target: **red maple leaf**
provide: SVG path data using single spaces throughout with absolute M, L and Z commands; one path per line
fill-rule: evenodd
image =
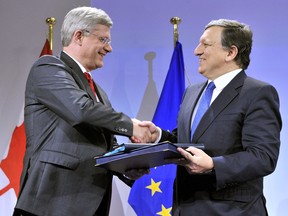
M 16 196 L 18 196 L 20 185 L 20 178 L 23 167 L 23 161 L 26 145 L 26 138 L 24 124 L 23 122 L 22 125 L 18 127 L 16 127 L 13 133 L 7 157 L 0 163 L 0 167 L 8 178 L 10 182 L 7 186 L 0 190 L 0 196 L 7 192 L 10 188 L 14 189 Z

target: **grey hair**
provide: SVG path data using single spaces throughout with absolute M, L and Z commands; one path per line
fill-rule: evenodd
M 97 24 L 99 24 L 107 26 L 110 28 L 112 27 L 113 23 L 111 19 L 108 14 L 104 11 L 103 10 L 92 7 L 77 7 L 68 12 L 65 17 L 61 28 L 61 36 L 62 46 L 64 47 L 68 46 L 71 42 L 72 37 L 75 31 L 80 30 L 86 30 L 89 32 L 93 30 Z
M 243 23 L 241 23 L 235 20 L 221 19 L 217 20 L 213 20 L 209 23 L 206 25 L 205 30 L 213 26 L 219 26 L 224 28 L 222 32 L 221 39 L 222 47 L 225 49 L 230 49 L 233 45 L 237 47 L 238 49 L 238 53 L 235 59 L 236 64 L 242 68 L 243 69 L 247 69 L 250 63 L 250 55 L 252 48 L 252 38 L 253 34 L 249 26 Z

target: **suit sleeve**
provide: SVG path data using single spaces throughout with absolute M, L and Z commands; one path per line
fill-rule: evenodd
M 177 143 L 177 129 L 174 129 L 172 133 L 168 131 L 162 129 L 162 135 L 159 142 L 163 142 L 168 141 L 172 143 Z
M 245 111 L 241 134 L 242 145 L 243 149 L 235 153 L 227 155 L 214 157 L 213 159 L 215 167 L 216 183 L 216 188 L 220 189 L 243 182 L 263 177 L 273 172 L 276 166 L 279 153 L 280 141 L 280 132 L 282 124 L 279 109 L 279 99 L 275 88 L 269 85 L 265 85 L 250 94 L 253 94 Z
M 109 103 L 105 104 L 99 103 L 90 98 L 87 92 L 79 86 L 72 75 L 59 64 L 37 64 L 33 66 L 30 75 L 28 85 L 31 85 L 27 88 L 34 88 L 35 98 L 29 98 L 35 101 L 35 104 L 39 102 L 45 105 L 63 119 L 73 126 L 77 126 L 83 124 L 106 129 L 116 134 L 127 136 L 132 136 L 133 132 L 133 125 L 131 119 L 123 113 L 115 111 Z

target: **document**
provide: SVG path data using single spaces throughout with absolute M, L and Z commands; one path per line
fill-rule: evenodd
M 139 169 L 141 168 L 146 169 L 167 164 L 166 159 L 173 158 L 179 158 L 183 156 L 177 152 L 177 147 L 187 148 L 193 146 L 204 150 L 204 145 L 202 144 L 180 143 L 182 144 L 175 143 L 165 142 L 163 143 L 153 144 L 149 143 L 141 144 L 126 143 L 119 145 L 119 147 L 109 152 L 102 156 L 95 157 L 96 161 L 96 166 L 111 170 L 120 173 L 124 173 L 128 170 L 133 169 Z

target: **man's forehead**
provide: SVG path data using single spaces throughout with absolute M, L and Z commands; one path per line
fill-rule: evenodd
M 223 27 L 213 26 L 209 28 L 204 31 L 200 39 L 202 41 L 219 41 L 221 39 L 221 35 L 223 28 L 221 28 Z
M 94 31 L 104 31 L 102 30 L 109 31 L 110 29 L 111 28 L 107 26 L 102 24 L 96 24 L 94 29 L 96 30 Z

